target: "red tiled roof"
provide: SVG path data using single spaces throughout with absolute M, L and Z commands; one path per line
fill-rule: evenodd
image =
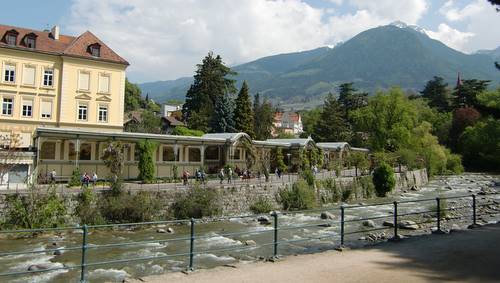
M 128 65 L 128 62 L 117 54 L 110 48 L 94 35 L 89 30 L 77 37 L 64 35 L 60 35 L 58 40 L 54 39 L 50 31 L 41 31 L 5 25 L 0 25 L 0 48 L 7 48 L 45 53 L 90 59 L 100 61 L 104 61 Z M 17 39 L 16 46 L 12 46 L 8 45 L 5 39 L 6 34 L 14 29 L 18 34 Z M 34 49 L 25 46 L 23 40 L 25 36 L 32 33 L 36 36 L 36 45 Z M 93 57 L 88 51 L 88 46 L 95 43 L 100 44 L 100 57 Z
M 298 122 L 300 118 L 300 115 L 296 112 L 276 112 L 275 115 L 275 121 L 282 121 L 284 115 L 287 115 L 290 120 L 294 122 Z
M 186 125 L 182 122 L 176 119 L 175 117 L 171 116 L 165 116 L 167 117 L 163 117 L 161 118 L 165 120 L 172 126 L 184 126 Z

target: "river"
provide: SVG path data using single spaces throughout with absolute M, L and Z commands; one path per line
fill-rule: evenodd
M 195 269 L 206 268 L 238 262 L 251 262 L 272 256 L 273 226 L 262 224 L 253 216 L 228 218 L 221 221 L 203 221 L 195 225 L 195 250 L 194 265 Z M 140 228 L 128 227 L 117 229 L 91 229 L 88 237 L 89 249 L 86 255 L 88 263 L 120 259 L 158 257 L 189 253 L 189 222 L 179 224 L 148 226 Z M 45 251 L 50 249 L 80 247 L 82 240 L 81 229 L 73 232 L 41 235 L 35 238 L 11 239 L 0 239 L 0 253 L 19 251 L 42 251 L 34 254 L 0 256 L 0 273 L 22 271 L 27 271 L 30 266 L 49 268 L 78 265 L 81 259 L 81 250 L 71 250 L 54 253 Z M 279 255 L 288 255 L 314 252 L 333 248 L 339 245 L 340 237 L 340 210 L 336 204 L 330 207 L 334 220 L 322 220 L 319 214 L 329 208 L 314 211 L 279 214 Z M 498 183 L 500 177 L 482 174 L 465 174 L 458 176 L 437 177 L 417 191 L 408 191 L 389 197 L 363 201 L 364 204 L 432 198 L 439 196 L 448 197 L 499 190 Z M 89 282 L 119 282 L 128 277 L 137 277 L 168 272 L 185 270 L 188 265 L 188 255 L 182 255 L 177 257 L 145 260 L 88 267 L 87 278 Z M 365 217 L 382 217 L 373 220 L 373 223 L 347 222 L 345 227 L 347 233 L 357 230 L 367 230 L 375 228 L 388 228 L 384 230 L 346 235 L 346 245 L 355 246 L 371 244 L 375 241 L 384 240 L 392 236 L 392 228 L 382 226 L 382 221 L 392 221 L 393 205 L 385 205 L 358 207 L 358 203 L 349 204 L 344 213 L 347 221 Z M 448 229 L 466 228 L 471 222 L 471 197 L 462 199 L 451 199 L 446 201 L 448 212 L 448 221 L 443 220 L 443 228 Z M 78 282 L 80 269 L 58 270 L 14 277 L 0 277 L 0 282 Z M 486 223 L 497 220 L 500 201 L 500 194 L 486 196 L 478 195 L 479 222 Z M 427 212 L 420 215 L 408 215 L 401 218 L 421 223 L 418 231 L 401 230 L 402 234 L 428 233 L 435 224 L 435 213 Z M 435 199 L 427 202 L 401 203 L 398 207 L 398 214 L 436 209 Z M 117 247 L 95 247 L 107 244 L 134 242 L 146 243 Z M 158 229 L 168 230 L 173 228 L 173 233 L 158 233 Z M 452 219 L 461 215 L 468 215 L 463 219 Z M 295 226 L 307 226 L 294 230 Z M 173 241 L 166 240 L 176 238 L 181 240 Z

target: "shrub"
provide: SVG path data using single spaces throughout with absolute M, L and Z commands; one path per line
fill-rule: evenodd
M 447 157 L 446 168 L 448 172 L 448 173 L 455 174 L 459 174 L 463 173 L 464 169 L 462 165 L 461 156 L 457 154 L 452 154 L 448 152 L 447 153 Z
M 104 224 L 105 222 L 100 212 L 95 195 L 89 187 L 83 189 L 83 191 L 78 195 L 77 200 L 78 203 L 75 209 L 74 215 L 78 217 L 81 225 L 85 224 L 89 225 L 93 225 Z
M 342 189 L 342 193 L 341 198 L 342 202 L 346 202 L 350 200 L 353 192 L 354 192 L 355 188 L 351 185 L 347 186 Z
M 396 181 L 394 175 L 393 168 L 386 163 L 381 161 L 381 164 L 374 170 L 373 175 L 373 181 L 375 189 L 377 196 L 382 197 L 386 196 L 388 192 L 390 192 L 394 189 Z
M 259 214 L 263 213 L 267 213 L 273 210 L 274 209 L 273 205 L 269 199 L 261 196 L 250 206 L 250 210 L 254 213 Z
M 109 194 L 103 196 L 99 203 L 99 208 L 102 215 L 108 222 L 118 223 L 137 222 L 143 222 L 155 220 L 159 215 L 159 211 L 161 207 L 161 203 L 155 196 L 153 193 L 146 191 L 142 191 L 133 196 L 129 193 Z
M 217 191 L 207 188 L 208 189 L 203 189 L 196 185 L 187 195 L 179 197 L 177 201 L 173 204 L 171 209 L 176 219 L 199 218 L 209 216 L 213 216 L 219 214 L 221 210 L 218 203 L 218 199 L 219 197 Z
M 75 168 L 72 172 L 71 178 L 70 179 L 68 183 L 68 187 L 78 187 L 82 185 L 81 180 L 81 174 L 78 168 Z
M 139 150 L 139 161 L 138 166 L 139 172 L 138 179 L 146 183 L 151 183 L 154 181 L 156 173 L 154 159 L 154 154 L 157 144 L 148 140 L 144 140 L 137 143 L 137 146 Z
M 64 204 L 64 200 L 56 194 L 55 187 L 50 186 L 46 192 L 43 192 L 37 188 L 30 186 L 28 195 L 21 195 L 17 194 L 9 196 L 7 198 L 6 220 L 3 226 L 14 228 L 36 229 L 39 228 L 54 228 L 65 224 L 66 208 Z
M 340 189 L 341 188 L 336 185 L 334 178 L 326 178 L 322 183 L 323 188 L 325 189 L 327 193 L 326 195 L 322 197 L 322 202 L 325 203 L 333 203 L 338 202 L 341 198 L 342 193 Z
M 315 193 L 313 189 L 308 186 L 307 182 L 303 180 L 299 180 L 293 184 L 291 189 L 287 187 L 284 189 L 279 191 L 279 196 L 284 209 L 287 210 L 300 210 L 312 208 L 315 206 Z
M 172 135 L 191 136 L 203 136 L 204 134 L 204 132 L 199 130 L 190 129 L 182 126 L 176 126 L 172 132 Z
M 364 198 L 373 198 L 375 195 L 376 197 L 376 192 L 372 177 L 373 176 L 362 176 L 364 177 L 359 177 L 357 180 L 362 189 Z
M 441 197 L 440 202 L 440 214 L 439 214 L 441 218 L 442 219 L 448 216 L 448 204 L 446 199 L 442 199 Z M 429 206 L 429 211 L 434 212 L 436 212 L 432 215 L 437 218 L 437 203 L 435 202 Z
M 314 187 L 315 181 L 315 177 L 312 171 L 313 170 L 307 169 L 302 171 L 301 171 L 300 175 L 307 183 L 310 187 Z

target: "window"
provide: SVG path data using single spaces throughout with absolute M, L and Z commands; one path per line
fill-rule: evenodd
M 75 144 L 71 142 L 68 145 L 68 159 L 70 160 L 74 160 L 76 159 L 76 155 Z
M 34 100 L 23 100 L 22 105 L 22 116 L 25 117 L 32 117 L 33 101 Z
M 91 160 L 91 144 L 86 143 L 82 143 L 80 146 L 79 160 Z
M 27 36 L 25 39 L 25 43 L 26 47 L 31 48 L 33 48 L 33 50 L 36 46 L 36 38 L 33 36 Z
M 198 148 L 189 148 L 188 150 L 189 158 L 189 162 L 200 162 L 201 160 L 201 150 Z
M 79 106 L 78 104 L 78 120 L 85 121 L 87 120 L 88 108 L 88 106 L 84 104 L 80 104 Z
M 6 35 L 6 41 L 8 45 L 15 46 L 16 44 L 17 39 L 17 35 L 13 34 L 14 33 L 10 33 Z
M 235 160 L 240 160 L 240 149 L 234 149 L 232 159 Z
M 15 82 L 15 69 L 16 69 L 15 65 L 11 64 L 7 64 L 5 65 L 4 76 L 4 81 L 7 82 Z
M 100 45 L 98 44 L 94 44 L 89 46 L 89 50 L 92 56 L 96 57 L 100 57 Z
M 23 73 L 23 84 L 28 85 L 35 85 L 35 77 L 36 67 L 34 66 L 24 66 Z
M 99 77 L 99 92 L 102 93 L 109 93 L 110 76 L 108 75 L 101 74 Z
M 50 87 L 52 87 L 53 86 L 53 82 L 54 70 L 52 69 L 44 69 L 43 82 L 43 86 Z
M 174 154 L 174 148 L 170 146 L 164 146 L 163 149 L 163 161 L 173 161 L 178 161 L 179 153 L 179 148 L 177 151 L 177 160 L 176 160 L 176 156 Z
M 219 147 L 217 146 L 207 146 L 205 150 L 205 158 L 208 160 L 219 160 Z
M 43 118 L 50 119 L 52 116 L 52 101 L 50 100 L 42 100 L 41 105 L 41 118 Z
M 13 98 L 3 98 L 2 109 L 2 115 L 6 115 L 10 116 L 12 115 L 13 107 Z
M 87 90 L 87 92 L 90 88 L 90 73 L 86 72 L 80 72 L 79 75 L 79 89 L 82 90 Z
M 56 147 L 56 143 L 54 142 L 43 142 L 40 152 L 40 158 L 43 159 L 49 159 L 53 160 L 55 159 Z
M 99 105 L 98 112 L 98 121 L 101 122 L 107 122 L 108 120 L 108 106 L 106 105 Z

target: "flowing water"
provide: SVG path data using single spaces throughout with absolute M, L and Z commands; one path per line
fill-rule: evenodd
M 91 229 L 87 240 L 89 248 L 86 254 L 87 263 L 143 258 L 143 260 L 93 266 L 89 266 L 86 274 L 89 282 L 119 282 L 128 277 L 137 277 L 168 272 L 185 270 L 189 261 L 190 227 L 188 222 L 165 225 L 145 226 L 140 229 L 136 226 L 111 229 Z M 194 265 L 196 269 L 211 267 L 238 262 L 245 263 L 272 256 L 273 250 L 272 242 L 274 234 L 273 225 L 263 225 L 253 216 L 228 218 L 220 221 L 203 221 L 195 225 Z M 82 234 L 80 230 L 20 239 L 0 239 L 0 253 L 19 251 L 42 251 L 25 255 L 0 256 L 0 273 L 8 272 L 27 271 L 29 267 L 52 268 L 78 265 L 81 260 L 81 252 Z M 334 220 L 322 220 L 319 214 L 329 208 L 314 211 L 280 214 L 278 219 L 279 227 L 279 255 L 285 255 L 314 252 L 333 248 L 339 245 L 340 237 L 340 211 L 337 206 L 330 207 Z M 364 204 L 398 201 L 407 201 L 442 196 L 447 197 L 477 193 L 483 190 L 498 191 L 499 176 L 491 176 L 480 174 L 466 174 L 459 176 L 439 177 L 417 191 L 405 192 L 393 197 L 365 200 Z M 371 228 L 356 219 L 368 217 L 382 217 L 374 220 L 375 228 L 384 228 L 381 222 L 393 219 L 393 204 L 361 207 L 356 203 L 345 209 L 346 232 L 361 231 L 365 232 L 346 235 L 346 244 L 355 246 L 369 244 L 365 239 Z M 0 282 L 79 282 L 80 270 L 75 269 L 55 271 L 0 278 Z M 425 202 L 401 203 L 398 207 L 398 214 L 420 211 L 426 212 L 420 215 L 407 215 L 400 219 L 411 219 L 418 223 L 425 222 L 417 233 L 429 233 L 430 226 L 435 226 L 435 213 L 425 211 L 437 209 L 435 200 Z M 462 199 L 449 199 L 446 204 L 452 216 L 468 215 L 460 221 L 443 221 L 443 226 L 450 229 L 452 224 L 465 228 L 471 222 L 471 197 Z M 492 221 L 498 215 L 494 214 L 500 202 L 500 195 L 478 196 L 478 205 L 488 203 L 488 211 L 478 217 L 484 222 Z M 392 236 L 392 228 L 376 231 L 376 238 L 383 239 Z M 131 242 L 147 242 L 128 246 L 96 247 L 100 245 Z M 77 250 L 63 250 L 57 255 L 46 250 L 77 247 Z M 174 233 L 158 233 L 157 229 L 164 229 L 173 228 Z M 404 234 L 416 233 L 418 231 L 400 230 Z M 159 259 L 147 259 L 151 257 L 163 257 Z M 167 256 L 181 254 L 175 257 Z

